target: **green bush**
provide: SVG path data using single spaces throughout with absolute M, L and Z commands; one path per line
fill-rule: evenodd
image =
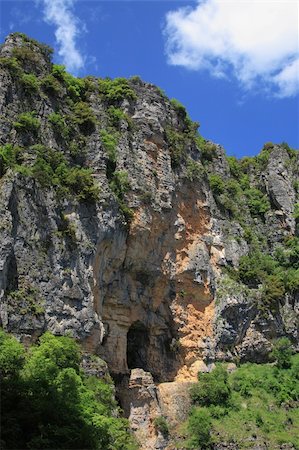
M 226 158 L 228 163 L 231 175 L 236 178 L 240 178 L 240 177 L 242 174 L 242 172 L 239 160 L 236 157 L 232 156 L 227 156 Z
M 8 379 L 17 377 L 24 363 L 25 359 L 25 351 L 22 345 L 13 337 L 7 334 L 0 328 L 0 372 L 1 378 L 5 384 L 5 382 Z M 1 407 L 2 413 L 6 413 L 5 412 Z M 3 391 L 2 395 L 6 394 Z M 1 419 L 1 413 L 0 416 Z
M 239 277 L 242 282 L 251 286 L 256 287 L 258 284 L 263 282 L 268 275 L 272 275 L 278 267 L 278 262 L 272 257 L 270 255 L 264 254 L 258 251 L 254 251 L 246 255 L 242 256 L 239 261 Z
M 108 155 L 109 159 L 115 163 L 116 161 L 116 150 L 118 143 L 120 135 L 112 129 L 107 130 L 105 129 L 101 129 L 100 132 L 100 137 L 103 145 Z
M 187 442 L 187 448 L 197 450 L 202 449 L 206 449 L 210 448 L 211 442 L 211 416 L 209 410 L 206 408 L 194 408 L 192 411 L 188 421 L 188 433 L 190 437 Z
M 178 114 L 179 115 L 184 118 L 187 116 L 187 115 L 186 109 L 177 99 L 173 98 L 169 100 L 172 106 Z
M 62 86 L 60 82 L 52 74 L 48 74 L 50 75 L 47 75 L 41 79 L 41 86 L 47 94 L 52 95 L 61 96 L 62 92 Z
M 299 291 L 299 269 L 288 268 L 284 273 L 284 282 L 286 291 L 291 293 L 293 294 Z
M 255 168 L 261 171 L 264 171 L 266 168 L 267 167 L 270 155 L 270 150 L 268 149 L 263 149 L 258 155 L 254 157 L 254 164 Z
M 169 432 L 169 428 L 168 424 L 166 420 L 163 416 L 159 416 L 154 419 L 154 423 L 155 429 L 163 435 L 166 436 L 168 436 Z
M 37 92 L 39 88 L 39 85 L 37 77 L 33 74 L 23 74 L 21 78 L 21 82 L 26 92 L 33 93 Z
M 274 347 L 278 348 L 277 361 L 281 360 L 282 364 L 252 364 L 248 363 L 240 365 L 235 371 L 227 376 L 227 383 L 231 391 L 229 400 L 217 405 L 212 404 L 205 407 L 194 408 L 186 424 L 187 433 L 181 447 L 193 449 L 219 447 L 225 442 L 228 447 L 243 448 L 245 442 L 251 445 L 254 435 L 254 442 L 264 442 L 267 448 L 278 448 L 284 444 L 297 448 L 299 444 L 298 433 L 299 420 L 297 404 L 299 397 L 298 381 L 299 377 L 299 354 L 291 356 L 290 343 L 286 338 L 278 340 Z
M 214 195 L 218 196 L 223 193 L 224 193 L 225 189 L 225 184 L 223 180 L 219 175 L 215 174 L 211 174 L 209 177 L 209 180 L 210 186 Z
M 271 308 L 276 305 L 276 301 L 282 299 L 285 293 L 285 286 L 284 282 L 282 278 L 279 274 L 275 274 L 265 277 L 263 282 L 262 293 L 262 299 L 263 305 Z
M 282 142 L 280 145 L 280 147 L 285 148 L 283 149 L 287 150 L 289 157 L 293 159 L 293 158 L 297 158 L 298 154 L 298 150 L 296 150 L 290 147 L 287 142 Z
M 277 340 L 274 345 L 271 355 L 276 361 L 277 367 L 281 369 L 289 369 L 291 366 L 291 362 L 292 352 L 293 354 L 291 343 L 289 339 L 285 337 L 284 337 Z
M 61 114 L 57 113 L 53 113 L 48 116 L 49 121 L 56 133 L 58 133 L 62 138 L 67 139 L 68 139 L 69 135 L 69 130 L 67 126 L 64 118 Z
M 166 137 L 169 147 L 172 168 L 174 169 L 178 167 L 183 159 L 186 157 L 186 153 L 187 137 L 183 132 L 179 132 L 172 128 L 166 128 Z
M 17 59 L 17 60 L 24 69 L 27 70 L 29 65 L 31 66 L 29 67 L 34 67 L 39 64 L 39 55 L 31 48 L 27 46 L 24 46 L 20 47 L 14 47 L 12 51 L 13 58 Z
M 272 150 L 274 148 L 274 144 L 271 142 L 266 142 L 263 147 L 263 150 Z
M 250 180 L 248 175 L 244 174 L 245 175 L 242 175 L 239 181 L 240 187 L 243 191 L 248 190 L 246 189 L 250 189 Z
M 75 194 L 78 200 L 86 200 L 94 202 L 98 199 L 99 193 L 99 189 L 95 184 L 92 175 L 92 169 L 88 169 L 79 167 L 63 168 L 60 173 L 61 175 L 61 185 L 67 187 L 71 192 Z
M 84 168 L 76 166 L 70 166 L 62 152 L 51 149 L 39 144 L 29 147 L 29 151 L 35 156 L 34 162 L 30 167 L 22 166 L 22 150 L 18 147 L 13 147 L 10 143 L 0 148 L 0 176 L 10 167 L 27 176 L 33 176 L 44 188 L 53 187 L 62 195 L 67 195 L 74 194 L 79 201 L 97 201 L 99 194 L 99 188 L 95 185 L 91 169 Z
M 106 173 L 108 180 L 112 180 L 116 168 L 117 154 L 117 147 L 119 139 L 119 133 L 112 129 L 107 130 L 103 129 L 100 132 L 101 140 L 108 157 L 106 171 Z
M 190 158 L 188 158 L 187 162 L 186 173 L 186 177 L 189 181 L 193 182 L 201 179 L 204 173 L 203 167 L 197 162 L 193 160 Z
M 96 124 L 96 120 L 95 116 L 90 107 L 87 103 L 80 101 L 74 105 L 73 112 L 72 120 L 74 124 L 78 126 L 80 130 L 84 135 L 88 135 L 92 133 L 95 129 Z
M 77 78 L 66 72 L 65 66 L 61 65 L 53 64 L 52 69 L 52 75 L 63 84 L 64 84 L 66 88 L 69 95 L 73 101 L 78 101 L 83 98 L 86 86 L 86 82 L 82 79 Z
M 239 263 L 239 268 L 237 274 L 239 280 L 247 285 L 251 288 L 256 288 L 261 284 L 261 299 L 258 306 L 261 310 L 266 311 L 273 308 L 277 305 L 277 301 L 283 298 L 286 292 L 294 293 L 299 290 L 298 246 L 298 238 L 292 238 L 285 247 L 278 247 L 273 256 L 262 253 L 257 250 L 253 251 L 247 255 L 241 257 Z
M 87 144 L 86 137 L 82 135 L 80 135 L 74 137 L 73 141 L 70 142 L 69 147 L 70 154 L 74 160 L 78 160 L 82 163 L 85 159 L 87 150 L 86 146 Z
M 63 449 L 132 450 L 137 448 L 128 430 L 128 421 L 116 417 L 117 407 L 114 397 L 114 391 L 113 386 L 95 377 L 86 377 L 80 369 L 80 350 L 75 341 L 67 337 L 56 337 L 47 332 L 39 339 L 39 345 L 33 346 L 25 353 L 22 344 L 0 331 L 0 371 L 2 376 L 1 407 L 1 443 L 4 448 L 53 449 Z
M 123 112 L 122 109 L 112 106 L 110 106 L 107 111 L 108 112 L 109 122 L 110 123 L 112 127 L 114 127 L 118 128 L 122 120 L 123 121 L 129 121 L 129 118 L 126 113 Z
M 185 107 L 176 99 L 173 98 L 169 101 L 181 120 L 183 120 L 185 126 L 185 130 L 184 131 L 188 133 L 195 133 L 198 127 L 199 127 L 199 123 L 195 122 L 194 123 L 188 115 Z
M 13 310 L 17 310 L 23 315 L 29 314 L 34 315 L 44 314 L 44 301 L 41 297 L 39 292 L 37 288 L 29 284 L 25 284 L 16 290 L 10 291 L 7 297 L 8 304 L 8 308 Z
M 32 168 L 32 175 L 42 186 L 47 187 L 53 186 L 63 195 L 74 194 L 79 201 L 94 201 L 98 200 L 99 190 L 95 184 L 92 175 L 92 171 L 93 170 L 75 166 L 73 167 L 68 164 L 62 152 L 57 151 L 41 146 L 35 146 L 35 150 L 37 154 L 36 160 Z
M 128 173 L 125 171 L 115 171 L 114 174 L 113 178 L 109 184 L 110 187 L 118 199 L 122 200 L 124 199 L 124 195 L 128 192 L 130 188 L 130 184 L 128 178 Z
M 226 370 L 220 365 L 216 365 L 215 369 L 210 373 L 199 373 L 198 377 L 199 381 L 197 385 L 193 386 L 191 389 L 191 397 L 194 403 L 200 406 L 220 405 L 224 405 L 228 403 L 231 394 L 231 390 L 228 381 L 228 376 Z
M 8 69 L 10 73 L 13 77 L 19 77 L 22 73 L 22 69 L 17 59 L 13 57 L 0 57 L 0 67 L 5 68 L 3 69 Z
M 248 188 L 250 189 L 246 189 L 244 193 L 246 197 L 246 202 L 252 215 L 255 217 L 262 216 L 268 211 L 270 210 L 270 203 L 266 195 L 263 194 L 259 189 L 255 188 Z
M 285 244 L 284 253 L 284 257 L 282 263 L 285 267 L 293 268 L 295 269 L 299 269 L 299 237 L 297 237 L 293 236 L 286 239 Z
M 217 153 L 217 146 L 214 144 L 210 142 L 206 142 L 206 140 L 204 144 L 203 142 L 200 147 L 201 151 L 201 158 L 204 165 L 206 162 L 210 162 L 216 157 Z
M 36 112 L 34 111 L 30 111 L 32 112 L 27 112 L 23 113 L 18 116 L 18 121 L 13 123 L 15 129 L 19 132 L 28 132 L 33 134 L 36 135 L 40 127 L 40 123 L 39 119 L 36 118 Z
M 45 58 L 50 59 L 53 53 L 53 49 L 49 46 L 46 44 L 41 43 L 38 41 L 34 39 L 27 36 L 26 34 L 18 32 L 14 32 L 13 34 L 14 36 L 18 36 L 22 38 L 23 43 L 29 45 L 29 48 L 32 48 L 34 46 L 38 47 L 41 52 Z
M 21 158 L 20 158 L 22 151 L 19 147 L 16 147 L 11 144 L 7 144 L 1 147 L 0 148 L 0 176 L 3 176 L 6 171 L 8 168 L 12 168 L 16 165 L 20 163 L 21 163 Z
M 216 199 L 218 206 L 231 216 L 236 216 L 239 212 L 239 210 L 237 206 L 237 199 L 232 196 L 227 190 L 226 192 L 216 197 Z
M 108 103 L 113 104 L 117 104 L 124 100 L 124 99 L 133 100 L 137 98 L 135 91 L 131 87 L 127 79 L 123 78 L 116 78 L 113 80 L 106 78 L 104 79 L 99 79 L 98 83 L 99 87 L 99 93 Z
M 120 208 L 128 224 L 133 217 L 133 210 L 128 207 L 125 203 L 125 194 L 130 190 L 130 185 L 128 177 L 128 173 L 125 171 L 115 171 L 110 182 L 109 181 L 109 186 L 112 191 L 115 195 L 118 202 Z

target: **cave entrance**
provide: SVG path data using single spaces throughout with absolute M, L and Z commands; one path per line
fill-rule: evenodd
M 150 342 L 149 335 L 149 331 L 142 322 L 138 321 L 132 324 L 127 334 L 127 364 L 129 369 L 140 368 L 146 371 L 148 370 L 148 363 L 147 358 L 148 354 L 148 350 Z

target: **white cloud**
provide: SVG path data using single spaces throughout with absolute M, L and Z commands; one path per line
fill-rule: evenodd
M 61 57 L 63 63 L 69 71 L 76 74 L 84 65 L 84 58 L 76 46 L 76 39 L 84 28 L 77 17 L 73 14 L 72 9 L 75 0 L 42 0 L 44 8 L 44 18 L 47 23 L 52 24 L 56 27 L 55 35 L 59 48 L 58 53 Z
M 164 31 L 166 38 L 166 50 L 169 64 L 178 65 L 195 70 L 207 70 L 215 77 L 228 77 L 232 75 L 247 89 L 262 86 L 267 90 L 272 89 L 280 97 L 294 96 L 299 90 L 299 74 L 298 31 L 299 22 L 298 9 L 298 0 L 253 0 L 249 1 L 239 0 L 202 0 L 194 7 L 181 8 L 167 13 Z

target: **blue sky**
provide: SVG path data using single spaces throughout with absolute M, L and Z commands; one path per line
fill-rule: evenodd
M 54 62 L 66 64 L 69 71 L 79 76 L 91 75 L 113 77 L 139 75 L 142 79 L 160 86 L 168 96 L 176 98 L 185 105 L 192 119 L 201 123 L 200 131 L 203 136 L 223 145 L 229 155 L 241 156 L 257 154 L 266 141 L 278 143 L 285 141 L 293 148 L 299 148 L 299 98 L 298 1 L 242 0 L 161 1 L 39 0 L 0 0 L 1 19 L 0 30 L 1 42 L 9 32 L 21 31 L 55 48 Z

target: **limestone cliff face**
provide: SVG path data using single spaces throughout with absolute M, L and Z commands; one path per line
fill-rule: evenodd
M 2 146 L 9 144 L 18 149 L 18 160 L 14 167 L 0 160 L 0 320 L 3 327 L 29 343 L 47 329 L 56 334 L 69 333 L 82 342 L 86 350 L 97 354 L 107 361 L 110 372 L 116 375 L 127 375 L 130 369 L 141 368 L 151 373 L 155 381 L 194 380 L 203 360 L 208 366 L 216 359 L 264 360 L 274 338 L 287 334 L 298 346 L 298 291 L 283 294 L 274 308 L 266 314 L 258 308 L 259 289 L 253 291 L 228 277 L 226 268 L 237 269 L 240 258 L 250 251 L 249 229 L 263 239 L 263 251 L 270 253 L 287 237 L 295 236 L 296 227 L 294 211 L 298 186 L 298 153 L 291 154 L 284 146 L 272 146 L 262 166 L 248 165 L 246 178 L 251 189 L 258 188 L 270 206 L 258 216 L 244 200 L 241 216 L 233 213 L 225 194 L 212 188 L 214 175 L 229 183 L 235 176 L 221 147 L 195 138 L 194 127 L 181 107 L 170 101 L 154 86 L 135 78 L 128 81 L 121 98 L 99 91 L 97 79 L 89 78 L 76 96 L 61 74 L 55 73 L 43 47 L 15 33 L 9 36 L 1 49 L 0 86 L 0 140 Z M 91 169 L 94 182 L 99 189 L 97 200 L 83 199 L 75 193 L 58 193 L 56 182 L 45 185 L 32 169 L 37 160 L 37 144 L 62 156 L 70 167 L 81 166 Z M 31 111 L 39 126 L 16 126 L 22 113 Z M 105 140 L 103 130 L 115 138 L 114 154 Z M 31 89 L 23 74 L 34 74 L 37 85 Z M 90 123 L 79 115 L 86 105 L 93 118 Z M 55 114 L 61 118 L 63 125 L 55 129 Z M 111 121 L 111 116 L 117 108 L 118 120 Z M 63 126 L 72 131 L 63 134 Z

